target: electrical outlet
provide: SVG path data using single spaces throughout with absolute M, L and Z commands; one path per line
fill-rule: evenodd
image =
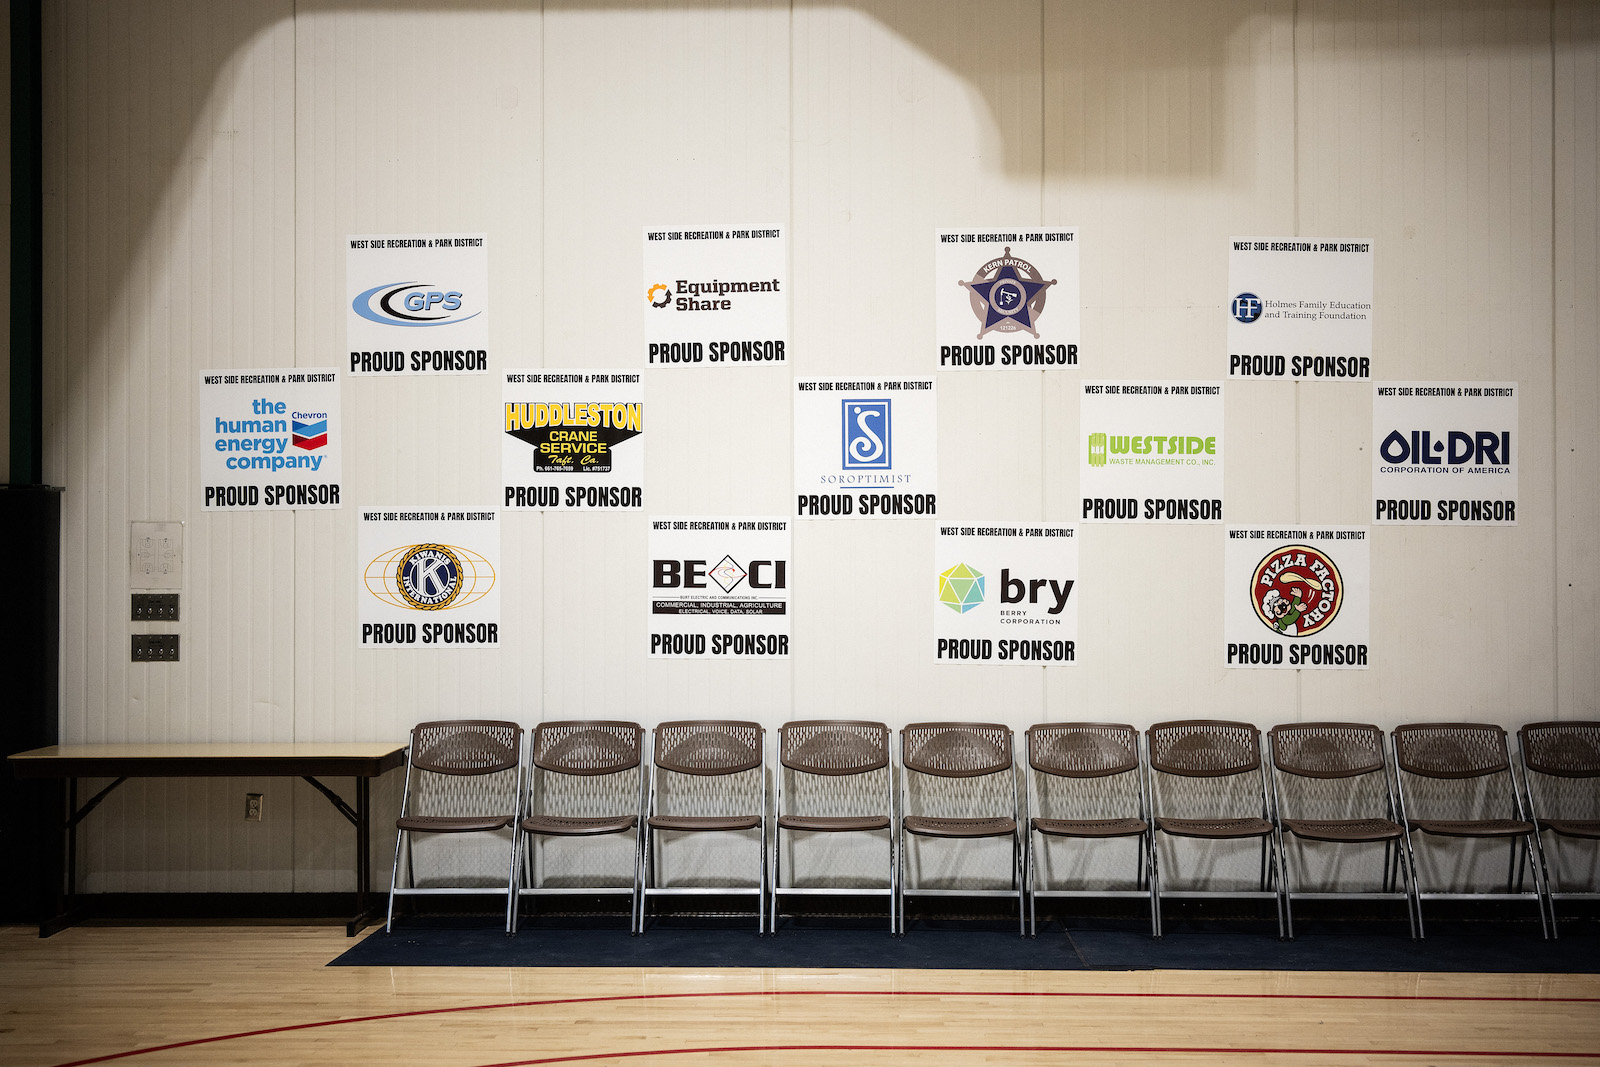
M 175 662 L 179 660 L 179 634 L 133 634 L 131 638 L 131 657 L 133 662 Z
M 131 598 L 131 621 L 179 621 L 179 593 L 132 593 Z
M 263 820 L 263 808 L 264 794 L 258 793 L 245 793 L 245 810 L 244 817 L 246 821 L 254 821 L 259 822 Z

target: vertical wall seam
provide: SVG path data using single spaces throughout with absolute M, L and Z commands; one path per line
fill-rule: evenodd
M 1559 390 L 1559 336 L 1560 290 L 1557 239 L 1559 219 L 1557 163 L 1559 158 L 1557 116 L 1556 32 L 1555 27 L 1557 0 L 1550 0 L 1547 21 L 1547 41 L 1549 61 L 1549 94 L 1548 115 L 1550 138 L 1550 289 L 1551 320 L 1550 329 L 1551 492 L 1552 496 L 1551 534 L 1552 626 L 1553 717 L 1559 719 L 1562 711 L 1560 555 L 1561 549 L 1561 482 L 1559 460 L 1560 425 Z

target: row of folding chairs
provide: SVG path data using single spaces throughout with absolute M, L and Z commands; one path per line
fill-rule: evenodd
M 995 895 L 1016 898 L 1019 932 L 1035 932 L 1037 897 L 1147 896 L 1153 937 L 1163 933 L 1157 839 L 1260 842 L 1256 888 L 1235 894 L 1273 899 L 1281 937 L 1293 937 L 1293 900 L 1323 896 L 1378 896 L 1404 900 L 1413 937 L 1423 937 L 1422 900 L 1468 895 L 1421 888 L 1412 835 L 1510 842 L 1506 892 L 1470 896 L 1532 898 L 1547 937 L 1554 936 L 1554 899 L 1593 893 L 1553 893 L 1542 834 L 1600 841 L 1600 722 L 1541 722 L 1520 729 L 1520 759 L 1513 765 L 1503 728 L 1482 723 L 1417 723 L 1384 730 L 1360 723 L 1299 723 L 1262 731 L 1243 721 L 1193 720 L 1158 723 L 1143 733 L 1125 724 L 1046 722 L 1025 731 L 1025 766 L 1017 762 L 1013 730 L 999 723 L 923 722 L 902 728 L 898 753 L 885 723 L 849 720 L 796 720 L 780 727 L 770 797 L 766 730 L 755 721 L 687 720 L 661 723 L 649 732 L 635 722 L 547 721 L 526 734 L 513 722 L 460 721 L 421 723 L 412 731 L 388 911 L 392 929 L 396 897 L 433 893 L 506 893 L 506 932 L 515 933 L 524 898 L 550 893 L 618 893 L 630 896 L 632 932 L 643 932 L 650 898 L 671 894 L 739 893 L 755 896 L 759 931 L 775 930 L 780 899 L 805 894 L 883 895 L 891 932 L 903 933 L 906 896 Z M 872 834 L 885 839 L 882 887 L 820 885 L 783 878 L 783 844 L 799 835 Z M 906 854 L 910 841 L 1009 839 L 1010 887 L 987 890 L 908 884 Z M 739 884 L 657 884 L 662 837 L 741 833 L 756 840 L 754 870 Z M 502 833 L 511 830 L 504 885 L 419 885 L 414 855 L 418 839 Z M 1382 845 L 1381 890 L 1364 894 L 1298 892 L 1288 864 L 1288 839 L 1315 845 Z M 1120 840 L 1134 844 L 1134 875 L 1127 889 L 1071 888 L 1040 874 L 1045 844 Z M 631 835 L 632 879 L 577 889 L 533 863 L 539 842 L 608 838 Z M 1214 895 L 1211 890 L 1167 891 L 1166 896 Z

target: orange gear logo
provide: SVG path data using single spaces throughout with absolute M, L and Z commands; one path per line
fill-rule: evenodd
M 652 307 L 662 308 L 671 304 L 671 296 L 669 288 L 663 284 L 654 284 L 647 290 L 647 299 Z M 661 293 L 659 301 L 656 294 Z

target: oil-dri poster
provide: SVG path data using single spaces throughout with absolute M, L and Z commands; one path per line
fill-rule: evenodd
M 1248 668 L 1365 669 L 1369 666 L 1370 575 L 1368 529 L 1361 527 L 1282 526 L 1228 527 L 1225 553 L 1224 632 L 1225 666 Z
M 644 394 L 641 373 L 635 371 L 527 370 L 504 373 L 502 415 L 503 508 L 513 510 L 641 509 L 644 467 Z
M 1223 382 L 1192 381 L 1087 381 L 1080 384 L 1080 451 L 1079 484 L 1082 522 L 1169 523 L 1219 523 L 1223 517 Z
M 790 634 L 789 598 L 791 549 L 790 521 L 782 517 L 653 517 L 650 532 L 649 654 L 652 658 L 745 660 L 789 657 Z
M 1074 527 L 1028 523 L 940 523 L 935 538 L 935 659 L 939 662 L 994 662 L 1030 665 L 1075 663 L 1078 628 L 1076 588 L 1079 565 Z
M 1517 522 L 1518 470 L 1518 384 L 1513 382 L 1379 382 L 1374 387 L 1373 420 L 1373 522 L 1384 525 L 1516 526 Z
M 854 518 L 935 516 L 937 484 L 936 387 L 935 379 L 825 379 L 796 379 L 794 407 L 794 475 L 798 518 Z
M 648 228 L 644 231 L 642 296 L 645 319 L 645 364 L 672 367 L 717 365 L 776 366 L 786 364 L 789 334 L 787 241 L 783 227 Z
M 937 233 L 936 270 L 936 338 L 939 369 L 1050 369 L 1077 365 L 1079 354 L 1081 300 L 1078 234 L 1074 229 L 951 231 Z
M 208 511 L 319 509 L 342 508 L 340 373 L 333 367 L 201 371 L 197 393 L 202 509 Z
M 346 257 L 347 301 L 346 312 L 349 371 L 352 376 L 487 373 L 489 356 L 487 247 L 485 234 L 445 234 L 439 235 L 349 236 Z
M 1233 238 L 1229 255 L 1229 288 L 1226 306 L 1229 377 L 1319 380 L 1369 380 L 1372 351 L 1373 277 L 1372 243 L 1366 239 Z
M 358 566 L 362 584 L 358 615 L 361 647 L 494 647 L 500 644 L 500 599 L 498 581 L 500 562 L 500 530 L 497 510 L 442 507 L 361 507 L 358 537 Z

